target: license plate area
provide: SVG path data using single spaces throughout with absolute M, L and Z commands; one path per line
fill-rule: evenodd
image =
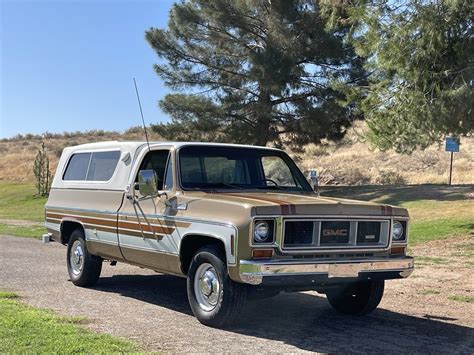
M 329 267 L 328 272 L 328 276 L 329 278 L 340 277 L 357 277 L 359 274 L 359 269 L 360 269 L 359 265 L 355 264 L 330 264 Z

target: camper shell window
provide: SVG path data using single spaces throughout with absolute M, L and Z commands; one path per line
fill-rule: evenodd
M 63 176 L 63 180 L 68 181 L 97 181 L 104 182 L 110 180 L 114 173 L 120 157 L 120 151 L 103 151 L 105 152 L 81 153 L 76 153 L 72 155 L 67 165 L 65 172 Z

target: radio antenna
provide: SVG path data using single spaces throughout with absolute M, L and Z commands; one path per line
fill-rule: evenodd
M 135 78 L 133 78 L 134 85 L 136 93 L 138 103 L 140 111 L 142 121 L 146 139 L 149 151 L 151 150 L 150 147 L 147 131 L 146 127 L 141 103 L 137 86 Z

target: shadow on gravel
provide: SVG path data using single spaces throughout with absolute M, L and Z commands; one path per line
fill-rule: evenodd
M 193 315 L 188 303 L 186 291 L 186 279 L 169 275 L 158 274 L 156 275 L 116 275 L 109 277 L 101 277 L 97 285 L 93 288 L 100 291 L 120 294 L 125 297 L 128 297 L 183 313 Z
M 226 331 L 290 344 L 302 350 L 318 352 L 412 352 L 427 353 L 434 352 L 463 353 L 470 354 L 474 353 L 474 329 L 467 327 L 442 322 L 436 319 L 443 319 L 442 315 L 428 314 L 423 319 L 382 309 L 378 309 L 369 316 L 361 317 L 342 316 L 334 312 L 324 297 L 311 293 L 284 293 L 270 299 L 248 302 L 238 322 L 226 328 Z M 120 275 L 102 278 L 96 288 L 101 291 L 116 293 L 192 316 L 186 294 L 186 283 L 184 279 L 172 276 L 158 274 L 149 276 L 129 275 Z M 189 330 L 183 329 L 184 333 Z

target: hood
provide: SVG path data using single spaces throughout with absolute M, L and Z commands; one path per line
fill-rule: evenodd
M 408 216 L 407 209 L 394 206 L 363 201 L 347 199 L 323 197 L 322 196 L 272 192 L 220 192 L 204 193 L 200 192 L 200 197 L 205 199 L 230 202 L 245 205 L 253 208 L 253 215 L 334 215 L 349 216 L 353 215 L 362 216 Z

